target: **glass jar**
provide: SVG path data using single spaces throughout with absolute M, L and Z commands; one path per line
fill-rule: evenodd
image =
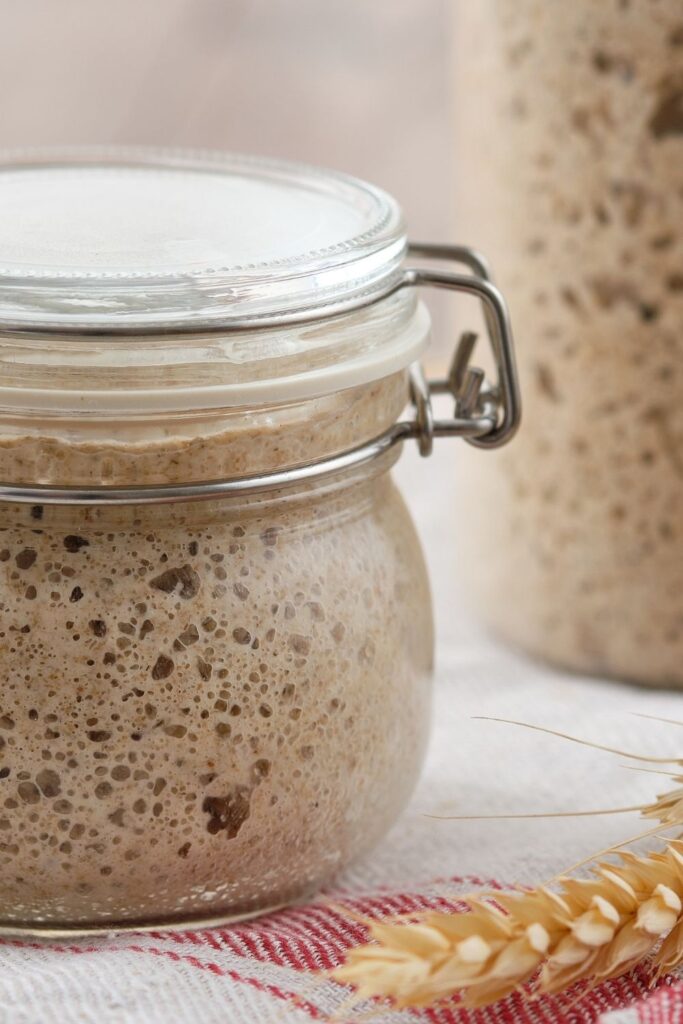
M 682 234 L 683 98 L 681 73 L 683 22 L 679 0 L 577 0 L 563 5 L 526 0 L 485 0 L 459 6 L 459 132 L 462 170 L 459 211 L 478 243 L 495 247 L 500 282 L 512 298 L 525 400 L 525 424 L 517 444 L 497 458 L 470 463 L 469 492 L 478 496 L 465 522 L 471 564 L 467 580 L 486 618 L 506 637 L 532 652 L 577 670 L 650 684 L 683 687 L 683 539 L 679 522 L 683 491 L 683 390 L 680 368 L 683 320 Z
M 501 445 L 517 426 L 518 400 L 505 306 L 478 257 L 467 250 L 416 247 L 415 256 L 461 260 L 470 273 L 405 269 L 406 242 L 399 208 L 389 196 L 354 179 L 294 166 L 226 157 L 83 152 L 37 156 L 0 165 L 0 670 L 0 924 L 2 931 L 55 934 L 236 919 L 282 905 L 314 890 L 381 837 L 405 803 L 417 778 L 427 737 L 433 638 L 428 581 L 414 528 L 388 473 L 404 442 L 413 437 L 427 455 L 435 436 L 462 436 L 481 447 Z M 449 380 L 426 384 L 415 363 L 427 340 L 429 320 L 414 285 L 449 287 L 478 296 L 487 310 L 499 378 L 490 386 L 470 363 L 471 337 L 460 343 Z M 448 391 L 456 402 L 452 418 L 434 419 L 430 391 Z

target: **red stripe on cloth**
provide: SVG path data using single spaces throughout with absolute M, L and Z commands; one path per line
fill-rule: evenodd
M 316 1005 L 315 988 L 310 985 L 315 976 L 341 963 L 347 949 L 367 940 L 367 928 L 344 911 L 373 919 L 393 914 L 410 914 L 430 908 L 456 913 L 466 909 L 457 894 L 380 892 L 360 895 L 347 892 L 336 895 L 336 905 L 323 899 L 307 905 L 297 905 L 263 918 L 230 927 L 169 932 L 161 930 L 149 933 L 154 945 L 73 944 L 68 946 L 0 940 L 0 944 L 54 951 L 61 954 L 105 954 L 126 951 L 165 958 L 259 990 L 304 1011 L 312 1020 L 327 1018 Z M 604 1013 L 631 1005 L 637 1008 L 639 1024 L 671 1024 L 672 1019 L 683 1023 L 683 983 L 671 985 L 672 978 L 663 979 L 662 986 L 649 994 L 649 975 L 644 968 L 625 977 L 599 985 L 582 996 L 580 987 L 565 995 L 526 1000 L 518 993 L 488 1008 L 467 1012 L 453 1002 L 406 1014 L 410 1018 L 437 1024 L 592 1024 Z M 307 1000 L 296 995 L 289 980 L 285 989 L 250 976 L 249 963 L 286 967 L 300 971 Z M 500 890 L 503 886 L 491 880 L 459 878 L 439 881 L 438 889 L 447 884 Z M 243 959 L 243 967 L 236 971 L 227 960 L 221 963 L 221 954 L 233 954 Z M 345 993 L 340 988 L 340 1003 Z
M 364 940 L 366 934 L 361 924 L 354 920 L 352 914 L 375 919 L 421 911 L 431 908 L 449 912 L 465 909 L 463 905 L 439 895 L 434 897 L 414 894 L 393 894 L 345 899 L 341 910 L 322 902 L 295 906 L 264 918 L 230 927 L 183 932 L 151 932 L 157 941 L 211 946 L 216 949 L 224 948 L 238 955 L 262 962 L 308 970 L 328 970 L 341 963 L 347 948 Z M 344 915 L 344 907 L 349 907 L 349 916 Z
M 204 961 L 193 955 L 179 953 L 172 949 L 164 949 L 153 946 L 140 946 L 136 945 L 114 946 L 109 945 L 101 947 L 67 946 L 0 939 L 0 945 L 8 945 L 20 948 L 30 948 L 44 951 L 49 950 L 58 954 L 97 955 L 107 955 L 114 953 L 131 952 L 165 958 L 177 963 L 181 962 L 190 966 L 239 983 L 248 985 L 258 991 L 272 996 L 291 1005 L 304 1012 L 314 1020 L 327 1020 L 328 1016 L 324 1013 L 309 1000 L 303 998 L 296 993 L 287 991 L 278 986 L 266 983 L 212 961 Z
M 224 968 L 214 962 L 204 962 L 193 956 L 183 956 L 172 950 L 164 950 L 153 947 L 145 947 L 127 946 L 128 951 L 152 954 L 156 956 L 167 957 L 176 961 L 181 960 L 195 967 L 249 986 L 260 992 L 268 994 L 305 1012 L 314 1020 L 328 1020 L 327 1015 L 322 1013 L 314 1004 L 293 992 L 289 992 L 277 986 L 262 982 L 255 978 L 244 975 L 230 968 Z
M 446 1005 L 416 1013 L 416 1020 L 428 1021 L 432 1024 L 594 1024 L 606 1012 L 637 1005 L 647 994 L 649 977 L 643 970 L 627 977 L 603 983 L 579 1000 L 577 988 L 561 996 L 543 997 L 533 1001 L 526 1001 L 521 994 L 515 994 L 489 1007 L 470 1011 Z M 674 1019 L 679 1024 L 682 1019 L 664 1017 L 660 1020 L 646 1020 L 641 1024 L 673 1024 Z
M 683 1019 L 683 983 L 668 978 L 665 983 L 654 991 L 651 995 L 636 1007 L 639 1024 L 679 1024 Z
M 330 906 L 335 903 L 362 917 L 377 918 L 432 909 L 453 913 L 467 908 L 457 900 L 457 893 L 447 896 L 437 891 L 443 887 L 502 889 L 503 885 L 496 880 L 470 876 L 453 876 L 431 882 L 430 886 L 438 890 L 433 894 L 415 893 L 399 893 L 389 890 L 362 895 L 345 890 L 333 891 L 325 900 L 306 905 L 296 905 L 264 918 L 228 927 L 182 932 L 157 931 L 150 933 L 158 941 L 182 944 L 209 945 L 216 949 L 226 948 L 237 955 L 255 959 L 261 962 L 312 970 L 327 970 L 339 965 L 348 947 L 364 940 L 365 934 L 362 925 Z

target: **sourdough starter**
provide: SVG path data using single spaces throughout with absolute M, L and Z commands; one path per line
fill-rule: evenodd
M 571 0 L 486 0 L 461 6 L 459 80 L 462 234 L 495 254 L 497 276 L 510 301 L 520 363 L 526 417 L 517 443 L 494 457 L 469 459 L 471 478 L 462 495 L 475 501 L 464 532 L 471 561 L 469 580 L 484 614 L 504 636 L 536 653 L 583 671 L 683 687 L 683 455 L 683 11 L 678 0 Z
M 404 506 L 389 477 L 387 457 L 359 472 L 299 490 L 218 502 L 110 509 L 4 505 L 0 509 L 0 666 L 3 682 L 0 716 L 0 920 L 6 925 L 88 925 L 212 918 L 256 911 L 291 900 L 317 887 L 384 833 L 412 790 L 426 741 L 432 649 L 430 599 L 420 548 Z M 305 446 L 303 429 L 293 431 L 291 444 L 279 426 L 193 437 L 192 478 L 215 479 L 230 465 L 286 464 L 358 442 L 392 421 L 406 398 L 405 374 L 338 397 L 336 417 L 321 403 L 318 419 L 309 411 Z M 185 478 L 188 438 L 155 443 L 90 444 L 85 460 L 83 445 L 16 431 L 15 439 L 0 446 L 0 477 L 24 479 L 26 465 L 58 465 L 61 481 L 106 477 L 121 484 Z

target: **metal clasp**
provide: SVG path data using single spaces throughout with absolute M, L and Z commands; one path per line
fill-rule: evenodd
M 467 330 L 458 339 L 448 377 L 427 382 L 418 366 L 411 369 L 411 392 L 415 413 L 411 434 L 417 441 L 422 456 L 431 454 L 434 437 L 457 436 L 480 448 L 494 448 L 505 444 L 518 429 L 521 413 L 521 404 L 509 315 L 505 299 L 492 282 L 487 262 L 479 253 L 469 247 L 426 244 L 410 244 L 409 255 L 462 265 L 471 270 L 469 274 L 409 268 L 404 271 L 402 286 L 426 285 L 461 292 L 478 298 L 482 302 L 486 329 L 496 365 L 496 381 L 487 382 L 484 371 L 470 363 L 478 336 Z M 456 403 L 452 419 L 441 420 L 434 417 L 431 399 L 434 394 L 450 394 Z
M 415 417 L 396 423 L 379 436 L 338 454 L 274 471 L 223 480 L 163 485 L 138 485 L 131 487 L 94 486 L 87 488 L 38 484 L 31 486 L 0 483 L 0 500 L 25 504 L 74 505 L 80 506 L 165 504 L 180 501 L 198 501 L 277 490 L 296 484 L 315 481 L 364 466 L 411 438 L 416 440 L 422 455 L 430 455 L 435 437 L 457 436 L 480 448 L 498 447 L 510 439 L 519 425 L 521 407 L 509 317 L 505 300 L 492 283 L 486 262 L 476 251 L 465 247 L 414 244 L 409 247 L 410 255 L 465 265 L 472 273 L 461 274 L 420 269 L 406 269 L 397 287 L 429 285 L 474 295 L 483 303 L 486 328 L 496 363 L 496 381 L 488 382 L 483 371 L 470 363 L 477 338 L 472 331 L 460 335 L 447 378 L 426 381 L 419 365 L 411 368 L 411 391 Z M 454 399 L 454 415 L 449 419 L 435 419 L 431 396 L 448 393 Z

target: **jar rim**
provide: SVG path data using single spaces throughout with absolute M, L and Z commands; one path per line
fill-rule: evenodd
M 400 205 L 384 191 L 353 176 L 300 164 L 229 153 L 121 147 L 69 147 L 0 152 L 0 325 L 7 328 L 64 332 L 147 333 L 218 328 L 224 331 L 322 317 L 374 301 L 398 282 L 407 241 Z
M 220 153 L 84 147 L 0 153 L 0 410 L 108 416 L 272 405 L 329 394 L 386 377 L 416 361 L 427 342 L 430 319 L 404 281 L 405 230 L 399 205 L 381 189 L 346 175 L 285 162 Z

